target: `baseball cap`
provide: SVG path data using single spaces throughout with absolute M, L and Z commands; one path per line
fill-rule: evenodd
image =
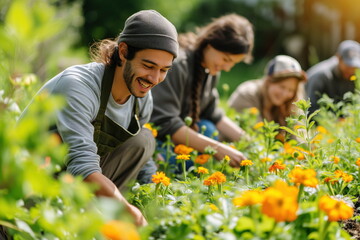
M 125 25 L 123 30 L 120 34 L 118 39 L 118 43 L 124 42 L 133 47 L 145 49 L 157 49 L 166 51 L 172 53 L 176 57 L 178 53 L 178 48 L 177 33 L 176 29 L 173 24 L 164 17 L 158 12 L 154 10 L 142 10 L 132 15 L 126 20 Z
M 347 66 L 352 67 L 360 68 L 360 45 L 358 42 L 351 40 L 346 40 L 342 42 L 339 45 L 337 52 L 343 60 Z
M 300 65 L 298 61 L 292 57 L 285 55 L 278 55 L 269 61 L 265 69 L 265 74 L 274 78 L 275 79 L 280 78 L 295 77 L 301 80 L 305 80 L 306 78 L 305 74 Z

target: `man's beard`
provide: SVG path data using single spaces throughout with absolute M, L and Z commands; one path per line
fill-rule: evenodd
M 123 78 L 124 78 L 126 85 L 130 93 L 136 97 L 140 97 L 135 95 L 135 92 L 133 87 L 132 84 L 135 80 L 135 75 L 132 68 L 131 63 L 130 65 L 129 61 L 126 61 L 124 68 Z

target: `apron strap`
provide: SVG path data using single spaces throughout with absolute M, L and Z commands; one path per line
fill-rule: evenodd
M 94 139 L 95 143 L 98 143 L 99 137 L 100 137 L 101 125 L 105 116 L 105 113 L 109 97 L 111 92 L 114 76 L 115 70 L 115 66 L 111 66 L 107 65 L 105 67 L 104 73 L 101 84 L 100 106 L 99 110 L 94 122 Z

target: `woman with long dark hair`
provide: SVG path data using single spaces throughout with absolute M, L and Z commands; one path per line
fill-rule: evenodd
M 236 14 L 229 14 L 215 19 L 203 28 L 199 28 L 197 32 L 179 35 L 179 42 L 181 50 L 171 69 L 168 74 L 165 82 L 160 84 L 152 90 L 154 101 L 154 109 L 150 121 L 160 128 L 158 138 L 163 141 L 168 134 L 175 144 L 186 144 L 202 153 L 208 145 L 217 150 L 215 157 L 220 160 L 227 154 L 230 158 L 230 165 L 237 168 L 240 162 L 246 158 L 242 153 L 206 135 L 198 133 L 204 123 L 208 130 L 218 130 L 220 134 L 230 141 L 236 141 L 245 135 L 244 131 L 223 114 L 217 105 L 219 99 L 216 87 L 222 70 L 229 71 L 236 64 L 243 61 L 248 63 L 251 61 L 254 38 L 252 24 L 245 18 Z M 189 126 L 184 123 L 185 117 L 191 117 L 193 123 Z

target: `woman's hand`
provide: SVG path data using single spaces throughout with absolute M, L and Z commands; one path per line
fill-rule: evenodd
M 243 155 L 243 153 L 233 148 L 222 143 L 220 143 L 216 149 L 217 151 L 218 152 L 214 155 L 216 159 L 221 160 L 225 157 L 225 155 L 229 156 L 230 160 L 229 164 L 231 167 L 238 168 L 240 167 L 240 163 L 247 158 Z

